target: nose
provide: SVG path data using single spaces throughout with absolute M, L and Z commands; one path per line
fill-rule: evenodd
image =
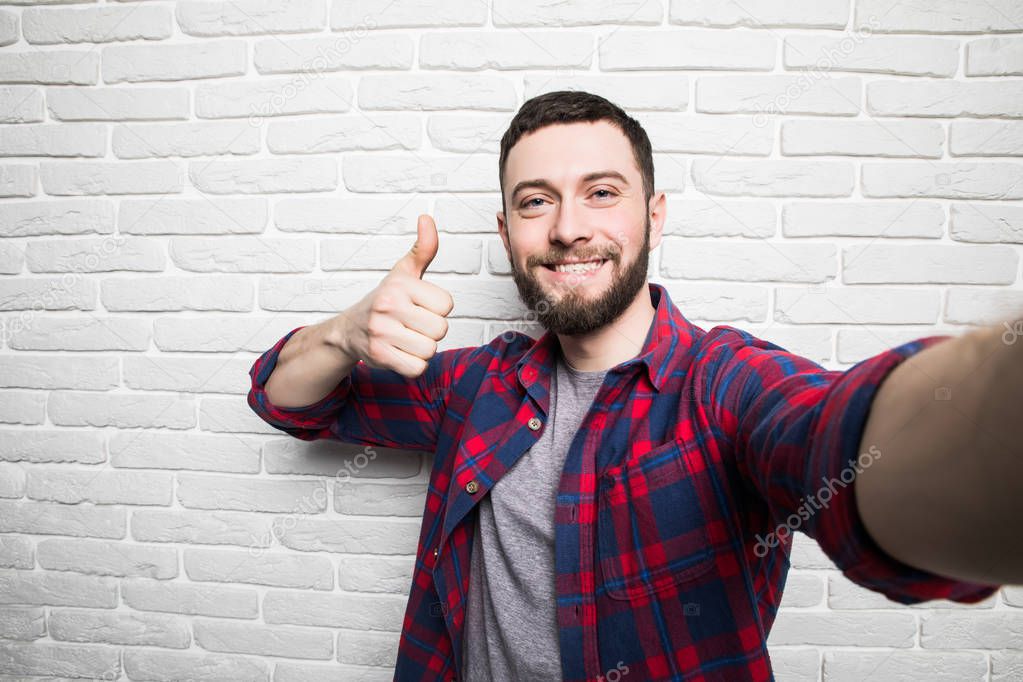
M 549 237 L 552 242 L 560 242 L 569 247 L 578 240 L 589 240 L 592 236 L 593 229 L 586 223 L 583 213 L 573 200 L 559 202 L 556 217 L 551 229 Z

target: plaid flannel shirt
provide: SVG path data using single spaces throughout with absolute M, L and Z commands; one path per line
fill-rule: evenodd
M 882 352 L 844 371 L 832 371 L 732 326 L 719 325 L 707 332 L 687 321 L 660 284 L 647 283 L 656 313 L 639 355 L 610 369 L 570 448 L 556 495 L 555 583 L 563 680 L 605 680 L 615 670 L 637 680 L 764 680 L 773 678 L 766 643 L 786 581 L 793 528 L 810 535 L 850 580 L 904 604 L 939 598 L 974 603 L 990 595 L 997 587 L 957 581 L 915 569 L 888 556 L 871 540 L 857 513 L 850 480 L 857 466 L 869 465 L 858 450 L 872 398 L 886 374 L 907 357 L 948 337 L 925 337 Z M 249 406 L 268 424 L 303 440 L 326 438 L 367 445 L 435 452 L 395 671 L 395 680 L 459 680 L 476 504 L 539 437 L 549 414 L 549 390 L 559 339 L 548 331 L 539 340 L 511 331 L 484 345 L 440 351 L 429 360 L 427 370 L 414 380 L 360 363 L 328 395 L 309 407 L 287 408 L 272 405 L 263 389 L 281 348 L 298 326 L 258 358 L 250 370 Z

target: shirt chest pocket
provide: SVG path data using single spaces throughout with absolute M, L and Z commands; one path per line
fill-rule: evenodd
M 606 470 L 597 483 L 597 558 L 605 589 L 611 598 L 627 600 L 661 592 L 706 573 L 714 566 L 715 556 L 707 533 L 707 520 L 701 507 L 695 481 L 686 464 L 683 447 L 677 439 L 636 457 L 630 457 L 622 464 Z

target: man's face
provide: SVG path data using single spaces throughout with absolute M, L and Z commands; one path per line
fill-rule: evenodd
M 521 137 L 508 154 L 505 171 L 505 196 L 507 213 L 498 212 L 498 225 L 521 299 L 545 328 L 557 334 L 580 335 L 614 322 L 647 286 L 648 252 L 659 244 L 664 216 L 664 193 L 655 194 L 648 207 L 643 195 L 642 178 L 627 137 L 613 123 L 602 121 L 550 125 Z M 555 266 L 562 261 L 591 261 L 583 268 L 576 266 L 566 269 Z

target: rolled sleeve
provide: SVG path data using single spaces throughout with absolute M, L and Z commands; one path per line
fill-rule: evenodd
M 857 507 L 854 485 L 848 485 L 845 494 L 833 496 L 831 506 L 823 513 L 818 513 L 814 531 L 815 539 L 847 577 L 858 584 L 883 594 L 894 601 L 907 604 L 936 599 L 973 603 L 983 600 L 995 592 L 999 587 L 947 578 L 906 564 L 889 555 L 873 540 L 863 523 Z M 862 451 L 858 452 L 872 402 L 883 380 L 899 364 L 916 353 L 949 338 L 945 336 L 931 336 L 905 343 L 862 361 L 844 373 L 829 391 L 814 432 L 808 467 L 808 487 L 820 491 L 827 486 L 836 487 L 858 471 L 868 467 L 885 453 L 880 448 L 864 442 Z
M 725 324 L 710 331 L 703 351 L 708 377 L 704 391 L 708 410 L 733 452 L 740 475 L 765 502 L 774 530 L 801 531 L 813 538 L 848 579 L 904 605 L 938 598 L 970 603 L 989 597 L 998 587 L 948 578 L 904 564 L 882 550 L 869 534 L 859 514 L 855 496 L 855 475 L 885 453 L 861 442 L 873 398 L 887 375 L 901 362 L 924 349 L 949 338 L 945 336 L 924 337 L 883 351 L 845 370 L 827 370 L 808 359 Z
M 305 326 L 305 324 L 290 331 L 279 340 L 256 360 L 249 371 L 251 383 L 247 399 L 250 407 L 262 420 L 274 427 L 302 440 L 311 440 L 333 437 L 332 427 L 336 421 L 338 412 L 344 403 L 351 389 L 351 379 L 348 375 L 324 397 L 310 405 L 294 407 L 284 407 L 276 405 L 270 400 L 265 390 L 265 385 L 276 366 L 280 351 L 291 337 Z

